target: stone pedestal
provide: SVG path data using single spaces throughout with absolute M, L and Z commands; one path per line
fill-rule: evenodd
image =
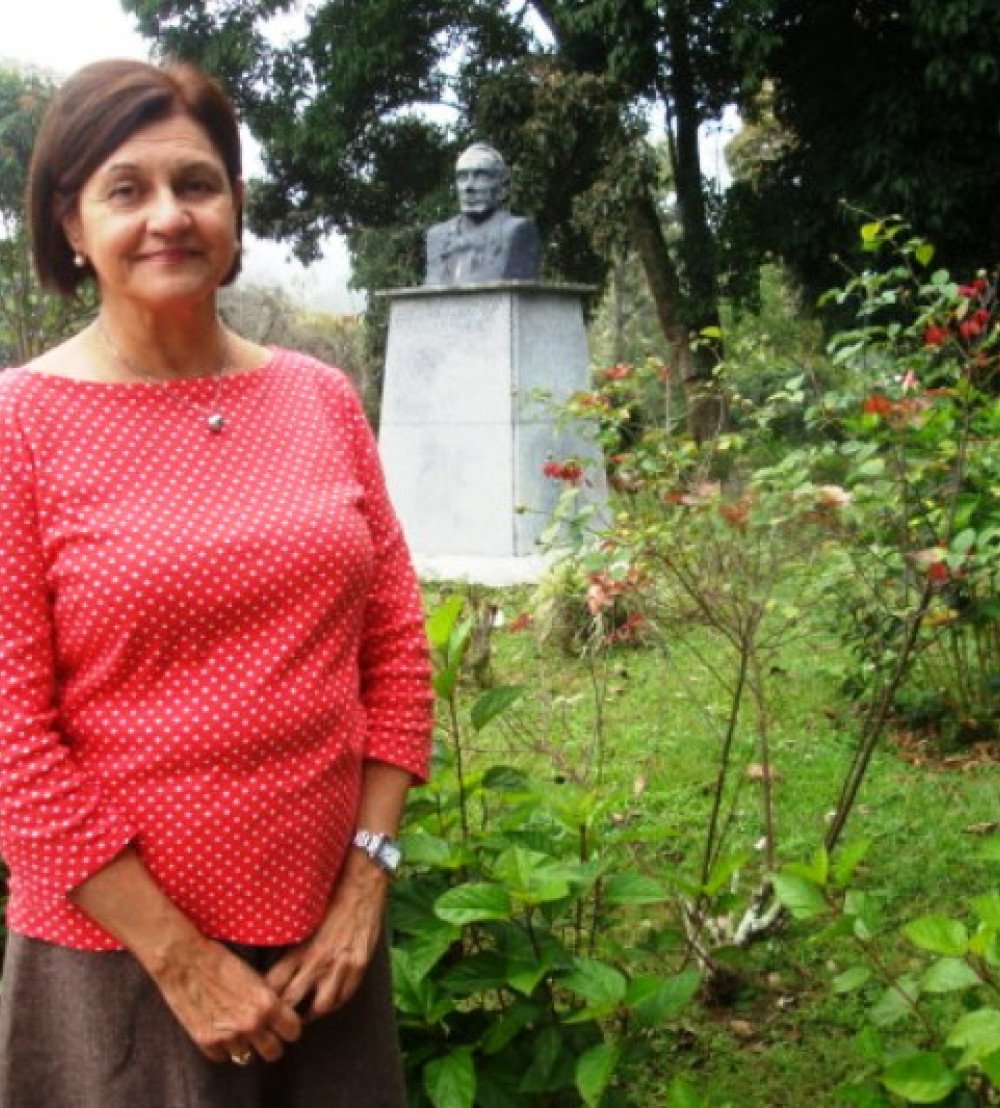
M 590 374 L 582 302 L 590 287 L 534 282 L 500 282 L 465 286 L 433 286 L 389 291 L 390 322 L 380 423 L 380 449 L 390 494 L 421 573 L 499 584 L 536 579 L 543 565 L 536 539 L 546 526 L 562 485 L 542 473 L 548 458 L 594 457 L 596 448 L 576 430 L 557 425 L 557 409 L 571 393 L 589 387 Z M 607 498 L 601 465 L 590 467 L 585 494 L 602 506 Z

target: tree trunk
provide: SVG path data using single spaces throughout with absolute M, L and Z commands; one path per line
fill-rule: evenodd
M 668 0 L 665 6 L 665 25 L 670 56 L 669 88 L 664 90 L 675 138 L 669 145 L 682 233 L 680 250 L 688 291 L 685 315 L 691 331 L 698 335 L 705 327 L 718 327 L 718 289 L 714 239 L 709 225 L 702 180 L 697 133 L 701 122 L 688 36 L 690 13 L 686 0 Z M 712 437 L 724 428 L 726 421 L 724 397 L 716 387 L 711 373 L 720 352 L 713 343 L 702 343 L 688 359 L 683 371 L 683 381 L 688 401 L 689 429 L 697 442 Z
M 670 376 L 682 382 L 687 402 L 689 432 L 697 443 L 717 435 L 725 421 L 724 406 L 720 395 L 713 390 L 711 377 L 700 373 L 691 349 L 691 330 L 682 316 L 680 280 L 669 251 L 656 207 L 650 195 L 646 194 L 631 203 L 629 211 L 629 229 L 633 245 L 640 259 L 654 304 L 659 324 L 671 351 Z

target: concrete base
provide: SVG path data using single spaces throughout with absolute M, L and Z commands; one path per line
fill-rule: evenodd
M 538 583 L 548 565 L 549 560 L 545 555 L 537 554 L 520 557 L 493 557 L 462 555 L 416 555 L 414 559 L 418 575 L 422 580 L 457 581 L 498 587 Z
M 583 497 L 601 507 L 607 502 L 604 472 L 595 446 L 578 428 L 557 425 L 558 409 L 571 393 L 591 387 L 582 302 L 586 287 L 531 282 L 501 282 L 493 284 L 391 290 L 389 334 L 380 422 L 380 450 L 390 493 L 417 564 L 433 565 L 436 559 L 462 559 L 468 574 L 487 573 L 504 564 L 500 577 L 533 580 L 541 570 L 533 560 L 518 577 L 513 563 L 539 555 L 538 537 L 547 525 L 562 485 L 542 473 L 546 460 L 573 457 L 591 461 Z M 485 576 L 468 577 L 487 584 Z

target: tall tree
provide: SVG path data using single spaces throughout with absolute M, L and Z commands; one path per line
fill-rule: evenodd
M 738 75 L 731 64 L 730 40 L 763 0 L 523 0 L 326 0 L 312 8 L 304 37 L 281 48 L 267 42 L 267 20 L 290 5 L 288 0 L 244 0 L 240 4 L 193 0 L 122 0 L 165 52 L 196 59 L 226 80 L 263 149 L 269 179 L 252 195 L 251 224 L 260 234 L 292 240 L 301 256 L 310 257 L 323 233 L 335 227 L 348 234 L 360 282 L 408 283 L 419 279 L 422 228 L 451 212 L 451 172 L 457 150 L 473 137 L 490 137 L 517 167 L 514 205 L 537 215 L 548 248 L 547 269 L 552 275 L 601 282 L 610 256 L 593 235 L 594 225 L 612 225 L 634 243 L 647 275 L 662 329 L 680 358 L 687 352 L 689 333 L 717 319 L 715 257 L 698 156 L 697 127 L 734 95 Z M 654 195 L 655 165 L 647 139 L 651 108 L 665 105 L 682 235 L 678 249 L 668 244 Z
M 835 261 L 856 237 L 843 202 L 877 215 L 899 214 L 938 244 L 938 259 L 958 273 L 1000 260 L 1000 141 L 1000 6 L 993 0 L 775 0 L 763 40 L 770 46 L 760 55 L 758 73 L 772 81 L 774 117 L 788 140 L 769 150 L 756 168 L 744 164 L 733 211 L 742 211 L 742 245 L 780 252 L 810 291 L 820 291 L 843 278 Z
M 44 294 L 38 284 L 32 267 L 25 224 L 24 199 L 27 172 L 35 136 L 45 107 L 52 93 L 52 84 L 46 77 L 29 69 L 5 65 L 0 67 L 0 366 L 24 363 L 75 328 L 93 306 L 84 301 L 67 301 Z

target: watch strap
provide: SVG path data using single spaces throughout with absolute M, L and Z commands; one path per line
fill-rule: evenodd
M 391 876 L 397 872 L 402 858 L 402 853 L 398 842 L 385 832 L 377 832 L 362 828 L 357 830 L 352 841 L 353 846 L 365 852 L 372 861 Z

